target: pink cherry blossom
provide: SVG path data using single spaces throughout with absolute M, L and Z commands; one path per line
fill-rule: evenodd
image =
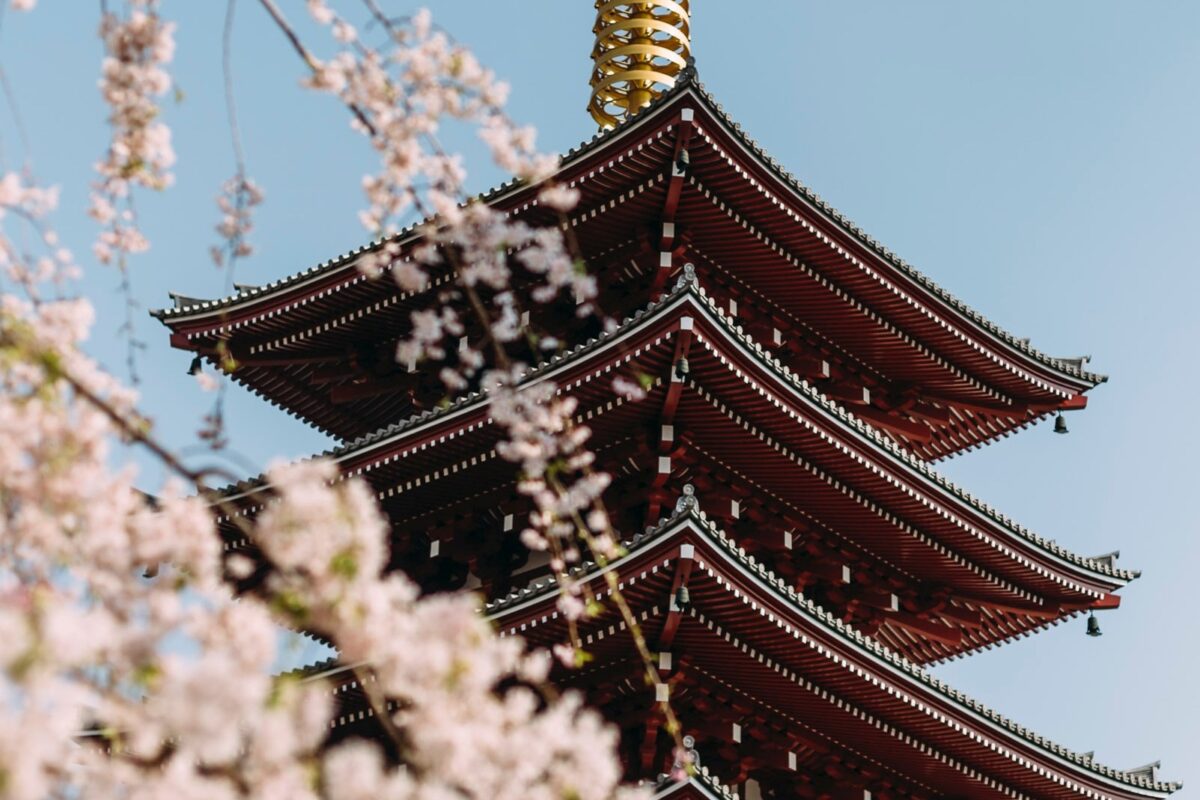
M 207 488 L 206 481 L 161 445 L 137 409 L 138 397 L 81 352 L 94 318 L 90 304 L 46 291 L 74 278 L 75 266 L 47 222 L 58 195 L 12 173 L 0 176 L 0 266 L 21 292 L 0 299 L 0 633 L 0 789 L 5 797 L 266 798 L 353 800 L 370 797 L 607 800 L 645 795 L 622 788 L 616 733 L 575 694 L 542 693 L 554 657 L 573 667 L 584 655 L 575 642 L 548 652 L 529 651 L 519 637 L 497 637 L 472 594 L 423 595 L 412 579 L 387 569 L 391 528 L 368 485 L 321 459 L 270 468 L 262 509 L 249 516 Z M 616 539 L 600 500 L 610 477 L 595 470 L 577 403 L 549 381 L 529 382 L 530 370 L 507 352 L 534 337 L 527 306 L 564 300 L 591 314 L 597 288 L 556 227 L 534 227 L 465 196 L 465 163 L 436 142 L 444 121 L 475 124 L 494 161 L 531 185 L 548 178 L 559 162 L 536 151 L 534 130 L 513 124 L 502 110 L 509 88 L 418 11 L 406 26 L 376 19 L 388 42 L 373 48 L 323 0 L 307 0 L 308 12 L 340 49 L 328 59 L 309 58 L 308 86 L 342 100 L 379 159 L 379 170 L 365 178 L 363 220 L 374 233 L 394 235 L 406 214 L 420 216 L 421 246 L 406 250 L 391 238 L 357 265 L 363 272 L 421 294 L 435 273 L 454 279 L 414 313 L 396 355 L 402 363 L 435 362 L 452 391 L 481 388 L 503 437 L 496 449 L 519 473 L 518 488 L 534 505 L 521 541 L 547 551 L 560 580 L 559 606 L 572 622 L 591 613 L 581 586 L 564 574 L 585 553 L 611 559 Z M 97 170 L 90 214 L 103 227 L 93 247 L 99 261 L 119 261 L 150 246 L 130 206 L 131 191 L 169 187 L 175 155 L 158 104 L 170 89 L 175 25 L 161 18 L 156 0 L 128 0 L 100 23 L 105 54 L 100 85 L 113 133 Z M 327 678 L 271 676 L 279 625 L 319 634 L 333 644 L 377 717 L 402 732 L 404 765 L 395 764 L 373 743 L 326 744 L 336 696 Z M 249 253 L 250 212 L 262 195 L 242 171 L 223 187 L 217 252 L 225 262 Z M 148 497 L 117 444 L 145 447 L 173 476 Z M 537 190 L 542 204 L 566 216 L 579 198 L 575 190 L 547 183 Z M 12 245 L 14 224 L 34 226 L 34 253 Z M 226 545 L 215 518 L 235 528 L 246 546 Z M 266 575 L 253 589 L 236 596 L 230 581 Z M 493 349 L 465 339 L 483 329 Z M 34 0 L 11 0 L 11 7 L 29 11 Z
M 113 134 L 104 157 L 95 167 L 98 177 L 92 196 L 91 215 L 104 226 L 93 249 L 97 259 L 104 263 L 123 260 L 126 255 L 145 251 L 150 244 L 140 230 L 128 204 L 132 187 L 163 189 L 173 184 L 174 177 L 170 170 L 175 161 L 170 129 L 161 120 L 159 99 L 171 89 L 172 81 L 165 67 L 173 58 L 175 24 L 160 19 L 157 0 L 126 0 L 125 14 L 106 13 L 101 20 L 100 36 L 106 48 L 99 88 L 110 111 L 108 121 Z
M 219 267 L 238 258 L 251 255 L 254 251 L 247 238 L 253 227 L 251 216 L 252 210 L 263 202 L 264 196 L 261 188 L 250 179 L 239 173 L 225 182 L 217 199 L 217 204 L 222 216 L 216 229 L 222 244 L 211 249 L 213 260 Z

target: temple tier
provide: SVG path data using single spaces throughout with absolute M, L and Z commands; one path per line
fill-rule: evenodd
M 615 566 L 648 639 L 659 654 L 659 682 L 645 685 L 626 630 L 611 610 L 582 626 L 594 663 L 555 678 L 580 690 L 621 729 L 627 776 L 654 781 L 672 768 L 672 740 L 662 729 L 655 702 L 669 696 L 702 768 L 692 782 L 661 786 L 662 797 L 721 797 L 734 785 L 747 797 L 872 798 L 1153 798 L 1176 790 L 1148 769 L 1116 771 L 1044 739 L 931 678 L 920 666 L 985 649 L 1091 610 L 1118 606 L 1116 591 L 1137 576 L 1106 557 L 1082 558 L 1027 530 L 937 474 L 929 462 L 1004 437 L 1049 415 L 1086 406 L 1084 393 L 1105 379 L 1084 369 L 1084 359 L 1052 358 L 992 324 L 874 242 L 774 163 L 725 115 L 688 69 L 672 76 L 674 86 L 614 128 L 568 154 L 556 179 L 582 192 L 570 224 L 602 288 L 599 305 L 617 324 L 577 318 L 569 301 L 532 310 L 532 324 L 559 334 L 566 347 L 549 359 L 529 352 L 527 382 L 548 378 L 579 399 L 578 421 L 591 427 L 599 466 L 615 477 L 605 500 L 628 551 Z M 176 307 L 158 313 L 177 346 L 216 363 L 221 352 L 237 360 L 234 380 L 344 443 L 329 454 L 346 474 L 367 479 L 393 523 L 391 568 L 406 570 L 428 591 L 463 588 L 479 591 L 501 632 L 547 646 L 565 638 L 546 559 L 525 549 L 517 538 L 529 506 L 517 493 L 512 467 L 497 457 L 487 395 L 472 392 L 447 404 L 435 376 L 394 361 L 395 341 L 453 275 L 436 271 L 426 292 L 409 293 L 359 274 L 355 261 L 378 242 L 284 280 L 213 302 L 176 297 Z M 333 682 L 341 707 L 332 737 L 373 735 L 374 724 L 354 682 L 333 663 L 308 670 Z M 490 192 L 482 200 L 539 225 L 555 219 L 536 203 L 537 188 L 515 183 Z M 258 478 L 227 489 L 228 499 L 254 515 L 270 490 Z M 616 397 L 609 386 L 617 374 L 645 381 L 649 396 L 635 403 Z M 605 592 L 597 567 L 584 563 L 579 578 Z M 411 230 L 397 237 L 406 259 L 419 237 Z M 254 551 L 226 525 L 229 550 Z

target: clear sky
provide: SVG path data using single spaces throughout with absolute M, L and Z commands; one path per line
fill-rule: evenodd
M 936 669 L 936 674 L 1023 724 L 1117 768 L 1163 759 L 1163 776 L 1200 785 L 1200 700 L 1197 665 L 1200 612 L 1192 607 L 1200 569 L 1196 506 L 1200 434 L 1189 409 L 1200 391 L 1197 365 L 1200 211 L 1200 2 L 1062 0 L 983 3 L 867 0 L 837 3 L 693 0 L 694 50 L 703 82 L 774 158 L 881 241 L 991 319 L 1055 355 L 1092 354 L 1092 368 L 1113 376 L 1070 421 L 1070 436 L 1054 436 L 1047 424 L 939 466 L 950 477 L 1033 529 L 1084 555 L 1121 550 L 1121 566 L 1144 570 L 1117 611 L 1100 614 L 1103 638 L 1087 638 L 1082 619 Z M 299 64 L 253 0 L 241 0 L 236 38 L 236 83 L 251 174 L 268 192 L 253 239 L 260 253 L 239 268 L 238 281 L 262 284 L 361 245 L 359 178 L 373 162 L 333 102 L 298 89 Z M 36 173 L 64 189 L 57 225 L 88 267 L 87 285 L 101 309 L 91 350 L 120 373 L 124 349 L 115 334 L 122 313 L 114 276 L 86 258 L 94 229 L 84 215 L 90 168 L 106 141 L 95 81 L 99 56 L 93 3 L 43 0 L 33 16 L 6 14 L 0 57 L 20 107 Z M 222 1 L 165 2 L 180 24 L 176 74 L 186 97 L 166 110 L 180 156 L 176 188 L 138 200 L 154 249 L 133 263 L 136 296 L 147 308 L 164 305 L 168 289 L 199 297 L 218 297 L 226 280 L 208 262 L 219 182 L 232 172 L 219 73 Z M 565 150 L 595 132 L 585 109 L 593 11 L 588 0 L 446 1 L 429 3 L 438 21 L 513 84 L 512 115 L 537 126 L 546 149 Z M 139 357 L 145 403 L 167 441 L 188 445 L 210 400 L 185 373 L 189 358 L 168 348 L 165 331 L 143 314 L 137 331 L 149 346 Z M 330 444 L 255 398 L 235 390 L 230 409 L 236 472 L 253 472 L 274 456 L 301 456 Z M 482 164 L 470 139 L 451 142 L 470 151 L 474 188 L 483 190 L 503 177 Z M 23 149 L 8 113 L 0 126 L 8 165 L 20 164 Z M 297 21 L 304 17 L 300 0 L 281 0 Z M 400 0 L 384 0 L 398 14 L 413 8 Z

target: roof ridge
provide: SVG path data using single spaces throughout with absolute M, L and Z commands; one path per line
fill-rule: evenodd
M 654 799 L 669 797 L 672 793 L 689 784 L 698 785 L 701 790 L 712 795 L 719 800 L 739 800 L 740 796 L 738 792 L 725 784 L 704 765 L 696 764 L 691 774 L 684 781 L 676 780 L 669 775 L 663 775 L 654 785 Z

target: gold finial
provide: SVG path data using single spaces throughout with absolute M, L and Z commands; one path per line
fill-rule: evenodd
M 594 27 L 595 43 L 592 55 L 594 67 L 590 83 L 592 88 L 589 112 L 602 128 L 612 128 L 638 111 L 675 84 L 676 78 L 686 67 L 690 49 L 689 31 L 690 25 L 689 0 L 658 0 L 638 2 L 627 0 L 596 0 L 597 15 Z

